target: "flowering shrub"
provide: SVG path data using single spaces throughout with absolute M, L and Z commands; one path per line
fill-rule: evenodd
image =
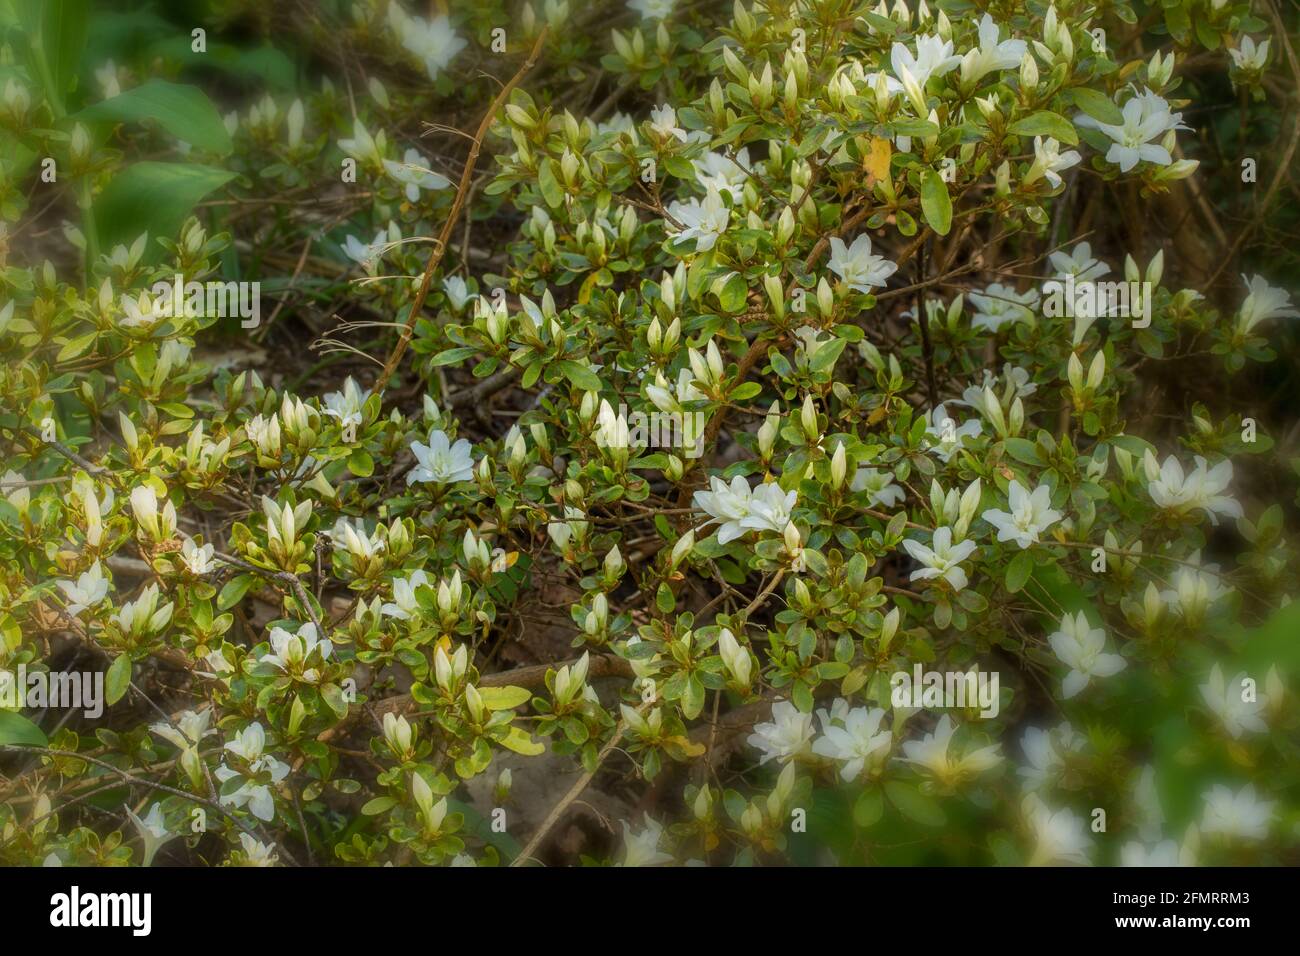
M 0 861 L 31 865 L 927 862 L 1024 864 L 1267 863 L 1296 859 L 1297 803 L 1295 468 L 1293 247 L 1298 62 L 1274 0 L 1103 4 L 818 0 L 461 3 L 431 17 L 393 0 L 327 4 L 312 16 L 228 0 L 195 24 L 83 1 L 0 3 L 0 337 L 4 474 L 0 482 Z

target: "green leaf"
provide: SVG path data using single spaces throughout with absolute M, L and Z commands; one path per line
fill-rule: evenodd
M 518 727 L 511 726 L 506 736 L 498 742 L 503 746 L 517 753 L 527 756 L 537 756 L 545 751 L 544 745 L 532 739 L 526 731 Z
M 435 367 L 457 364 L 477 354 L 477 349 L 473 347 L 453 347 L 440 353 L 432 359 L 430 364 Z
M 1049 136 L 1069 145 L 1078 145 L 1078 135 L 1073 125 L 1066 119 L 1058 114 L 1048 111 L 1038 111 L 1011 124 L 1008 131 L 1016 135 L 1031 136 Z
M 240 602 L 257 578 L 251 574 L 240 574 L 228 581 L 223 587 L 218 597 L 218 609 L 227 610 Z
M 1121 109 L 1105 94 L 1098 90 L 1085 87 L 1079 87 L 1066 91 L 1064 96 L 1071 101 L 1088 116 L 1106 125 L 1123 125 L 1123 115 Z
M 889 781 L 884 784 L 885 793 L 891 803 L 906 817 L 924 826 L 942 826 L 946 821 L 946 817 L 942 809 L 936 801 L 922 793 L 913 786 L 896 781 Z
M 118 244 L 129 244 L 144 232 L 155 237 L 174 238 L 193 207 L 206 196 L 234 178 L 235 173 L 199 164 L 179 163 L 139 162 L 123 170 L 106 187 L 95 203 L 95 217 L 99 225 L 101 245 L 107 250 Z M 156 255 L 159 250 L 151 244 L 151 251 Z
M 361 809 L 361 813 L 365 816 L 375 816 L 385 812 L 397 805 L 397 800 L 389 796 L 380 796 L 368 801 Z
M 369 477 L 374 472 L 374 462 L 372 456 L 363 449 L 355 449 L 348 458 L 348 467 L 350 472 L 357 477 Z
M 527 689 L 515 686 L 506 686 L 502 687 L 489 687 L 479 688 L 479 693 L 486 708 L 491 711 L 507 710 L 518 706 L 531 698 L 531 692 Z
M 30 720 L 14 712 L 0 711 L 0 744 L 12 744 L 36 746 L 48 746 L 48 740 L 45 735 L 37 725 Z
M 599 392 L 601 387 L 601 382 L 599 378 L 589 367 L 572 360 L 563 360 L 556 363 L 554 367 L 560 370 L 563 375 L 575 386 L 586 391 Z
M 1010 593 L 1015 593 L 1022 589 L 1034 570 L 1034 560 L 1031 550 L 1021 550 L 1008 565 L 1005 577 L 1005 588 Z
M 951 227 L 952 215 L 951 200 L 946 183 L 934 169 L 927 169 L 922 177 L 921 190 L 921 202 L 923 215 L 928 225 L 939 235 L 947 235 Z
M 41 80 L 58 113 L 63 113 L 64 95 L 73 89 L 86 39 L 90 5 L 88 0 L 15 0 L 13 8 L 19 17 L 27 36 L 27 43 L 22 45 L 33 66 L 33 75 Z
M 564 190 L 556 178 L 553 170 L 554 160 L 547 159 L 542 161 L 539 166 L 538 177 L 538 185 L 546 204 L 552 208 L 559 208 L 564 200 Z
M 333 683 L 327 683 L 320 688 L 321 697 L 333 713 L 340 719 L 346 718 L 348 711 L 348 704 L 340 687 Z
M 868 828 L 878 821 L 883 814 L 884 806 L 883 793 L 878 789 L 873 787 L 864 791 L 855 803 L 853 810 L 854 823 L 860 828 Z
M 84 109 L 73 118 L 88 123 L 123 123 L 153 120 L 173 136 L 203 150 L 224 156 L 231 152 L 232 143 L 221 116 L 206 94 L 197 87 L 154 79 Z
M 105 695 L 107 703 L 112 705 L 118 702 L 125 694 L 130 684 L 132 673 L 132 663 L 129 655 L 124 653 L 118 655 L 109 668 L 105 676 Z

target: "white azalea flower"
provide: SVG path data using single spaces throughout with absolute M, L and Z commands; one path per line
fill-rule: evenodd
M 759 763 L 763 764 L 774 758 L 784 764 L 809 752 L 814 734 L 813 715 L 801 713 L 789 700 L 779 700 L 772 707 L 771 722 L 756 724 L 748 740 L 749 744 L 762 752 Z
M 1300 316 L 1300 312 L 1292 307 L 1290 293 L 1269 284 L 1262 276 L 1256 275 L 1249 279 L 1243 274 L 1249 293 L 1238 311 L 1238 328 L 1243 334 L 1248 333 L 1260 323 L 1273 318 Z
M 149 868 L 158 849 L 181 834 L 169 832 L 164 820 L 160 803 L 155 802 L 142 820 L 129 805 L 124 808 L 128 817 L 140 835 L 143 844 L 141 865 Z
M 409 148 L 405 151 L 402 162 L 383 160 L 384 168 L 391 177 L 405 186 L 404 193 L 409 202 L 414 203 L 419 201 L 421 189 L 434 191 L 446 189 L 451 185 L 450 180 L 428 169 L 428 161 L 417 149 Z
M 1060 622 L 1060 630 L 1048 636 L 1048 641 L 1056 656 L 1071 669 L 1061 685 L 1064 699 L 1072 698 L 1087 687 L 1093 677 L 1102 678 L 1112 676 L 1125 668 L 1127 663 L 1123 657 L 1105 652 L 1106 634 L 1103 628 L 1092 628 L 1082 610 L 1073 616 L 1067 612 Z
M 1172 164 L 1172 158 L 1165 147 L 1152 141 L 1163 136 L 1172 129 L 1190 129 L 1181 123 L 1182 113 L 1171 113 L 1167 101 L 1148 89 L 1128 100 L 1122 109 L 1123 121 L 1121 125 L 1105 124 L 1083 114 L 1075 119 L 1076 125 L 1098 129 L 1113 141 L 1105 157 L 1107 162 L 1118 165 L 1121 171 L 1127 173 L 1142 160 L 1164 166 Z
M 1268 730 L 1263 718 L 1268 701 L 1264 694 L 1255 694 L 1253 700 L 1244 700 L 1247 674 L 1242 672 L 1225 682 L 1221 667 L 1217 663 L 1212 666 L 1207 682 L 1198 687 L 1203 699 L 1212 713 L 1222 724 L 1230 736 L 1236 739 L 1248 732 L 1260 733 Z
M 1024 778 L 1025 789 L 1038 790 L 1048 785 L 1056 783 L 1065 765 L 1065 757 L 1082 750 L 1086 742 L 1084 737 L 1073 730 L 1067 721 L 1049 731 L 1034 727 L 1027 728 L 1020 742 L 1028 764 L 1018 768 L 1017 773 Z
M 320 638 L 314 623 L 307 622 L 300 625 L 296 634 L 280 627 L 272 627 L 269 637 L 273 652 L 263 655 L 258 663 L 269 665 L 289 675 L 297 674 L 305 683 L 316 683 L 319 679 L 319 671 L 314 667 L 304 668 L 305 663 L 316 652 L 322 662 L 329 659 L 332 651 L 332 643 L 327 639 Z
M 1242 35 L 1236 48 L 1229 48 L 1228 52 L 1237 68 L 1246 71 L 1262 71 L 1267 61 L 1270 42 L 1267 38 L 1257 45 L 1251 36 Z
M 338 421 L 339 425 L 346 430 L 350 425 L 354 428 L 362 423 L 364 406 L 370 394 L 368 391 L 362 391 L 352 377 L 348 376 L 341 391 L 327 393 L 323 397 L 324 413 Z
M 719 152 L 706 152 L 694 161 L 697 182 L 707 189 L 711 187 L 728 196 L 736 203 L 741 199 L 748 176 L 746 170 L 751 166 L 747 147 L 737 152 L 735 160 Z
M 192 575 L 205 575 L 209 573 L 215 552 L 214 546 L 209 542 L 199 546 L 192 538 L 187 536 L 182 540 L 181 556 L 186 567 Z
M 687 142 L 688 138 L 687 132 L 678 126 L 676 111 L 671 105 L 665 104 L 651 110 L 650 119 L 651 129 L 664 138 L 673 137 L 683 142 Z
M 1035 839 L 1035 847 L 1029 862 L 1030 866 L 1040 866 L 1058 864 L 1088 865 L 1091 840 L 1083 820 L 1067 808 L 1054 811 L 1047 807 L 1036 794 L 1031 793 L 1024 798 L 1023 809 Z
M 672 862 L 674 857 L 659 850 L 659 846 L 664 832 L 663 826 L 645 813 L 643 817 L 645 826 L 638 832 L 634 832 L 628 825 L 627 821 L 622 821 L 625 851 L 622 865 L 626 867 L 638 867 L 655 866 Z
M 745 477 L 737 475 L 728 483 L 716 475 L 710 478 L 710 491 L 695 491 L 693 498 L 693 505 L 711 516 L 706 524 L 719 523 L 718 540 L 720 544 L 725 544 L 744 535 L 746 530 L 741 523 L 749 514 L 752 492 Z
M 628 7 L 639 14 L 643 20 L 665 20 L 672 14 L 676 0 L 629 0 Z
M 969 539 L 954 545 L 952 541 L 952 529 L 946 526 L 935 529 L 931 546 L 926 546 L 917 541 L 906 539 L 901 543 L 908 554 L 923 566 L 911 572 L 909 580 L 917 581 L 935 578 L 945 581 L 956 591 L 962 590 L 968 583 L 967 574 L 960 564 L 976 550 L 977 544 Z
M 917 54 L 913 55 L 910 49 L 903 43 L 896 42 L 891 46 L 890 59 L 895 75 L 902 81 L 905 70 L 923 90 L 930 77 L 944 75 L 961 64 L 961 57 L 953 55 L 953 43 L 936 35 L 924 35 L 916 37 Z
M 388 234 L 386 230 L 380 230 L 373 241 L 369 243 L 364 243 L 355 236 L 351 235 L 347 236 L 342 247 L 344 254 L 370 272 L 374 269 L 388 244 Z
M 999 40 L 999 26 L 987 12 L 980 22 L 978 30 L 979 46 L 968 51 L 961 59 L 961 79 L 964 87 L 976 83 L 989 73 L 1018 68 L 1027 49 L 1025 41 L 1017 39 Z
M 1077 283 L 1096 279 L 1110 272 L 1110 266 L 1093 257 L 1090 242 L 1084 241 L 1079 243 L 1070 251 L 1056 251 L 1049 254 L 1049 261 L 1055 270 L 1055 277 L 1061 279 L 1073 277 Z
M 868 506 L 894 507 L 902 503 L 906 497 L 903 489 L 893 481 L 895 475 L 892 471 L 861 466 L 857 470 L 850 484 L 851 490 L 855 492 L 868 492 Z
M 1269 825 L 1274 815 L 1275 802 L 1262 800 L 1258 798 L 1253 784 L 1248 784 L 1235 793 L 1228 787 L 1220 784 L 1214 786 L 1202 796 L 1205 804 L 1201 828 L 1201 833 L 1250 840 L 1259 840 L 1267 837 Z
M 925 735 L 919 740 L 904 741 L 902 762 L 914 764 L 919 770 L 932 776 L 942 787 L 952 786 L 997 766 L 1003 759 L 999 751 L 1001 745 L 995 744 L 981 747 L 959 755 L 950 752 L 952 740 L 957 727 L 949 715 L 945 714 L 939 719 L 933 732 Z
M 398 578 L 393 581 L 393 601 L 382 604 L 381 610 L 383 615 L 406 621 L 420 613 L 415 593 L 418 588 L 432 586 L 424 570 L 417 569 L 404 578 Z
M 82 611 L 96 606 L 103 601 L 107 594 L 109 580 L 104 577 L 100 561 L 96 559 L 88 570 L 80 574 L 75 582 L 62 580 L 57 582 L 58 587 L 62 590 L 68 603 L 65 612 L 70 616 L 75 617 Z
M 959 425 L 946 411 L 944 404 L 940 403 L 924 417 L 927 423 L 926 434 L 928 441 L 926 450 L 934 453 L 946 464 L 963 445 L 966 439 L 974 437 L 982 433 L 982 426 L 979 420 L 974 418 Z
M 274 844 L 268 845 L 263 843 L 246 833 L 240 833 L 239 837 L 244 856 L 244 865 L 251 867 L 272 867 L 278 862 L 278 856 L 275 852 Z
M 852 781 L 860 775 L 866 765 L 888 752 L 892 738 L 891 730 L 881 730 L 880 725 L 884 717 L 884 709 L 860 707 L 847 710 L 838 723 L 823 719 L 823 735 L 814 742 L 812 749 L 814 753 L 841 763 L 840 774 L 845 781 Z
M 993 333 L 1012 323 L 1021 322 L 1034 323 L 1033 307 L 1039 302 L 1039 291 L 1035 288 L 1019 294 L 1011 287 L 998 283 L 992 283 L 981 293 L 970 293 L 968 297 L 974 308 L 972 328 L 981 328 Z
M 884 286 L 888 278 L 896 272 L 898 267 L 894 262 L 872 253 L 872 244 L 869 236 L 863 232 L 848 247 L 840 237 L 832 237 L 830 241 L 831 253 L 827 266 L 852 289 L 864 293 L 870 293 L 873 288 Z
M 1148 483 L 1148 493 L 1158 507 L 1180 515 L 1199 509 L 1204 511 L 1213 523 L 1217 524 L 1217 515 L 1237 518 L 1242 517 L 1243 511 L 1239 502 L 1223 493 L 1232 481 L 1233 469 L 1231 461 L 1226 459 L 1211 468 L 1202 456 L 1194 456 L 1195 469 L 1186 475 L 1180 462 L 1172 454 L 1158 467 L 1152 453 L 1148 450 L 1143 460 Z
M 225 749 L 245 761 L 251 774 L 269 773 L 271 784 L 278 784 L 289 774 L 289 766 L 271 755 L 263 753 L 266 733 L 259 722 L 253 722 L 233 739 L 225 744 Z M 221 797 L 221 803 L 236 807 L 247 807 L 254 816 L 263 821 L 270 821 L 274 816 L 274 801 L 269 785 L 256 783 L 253 779 L 247 779 L 238 789 Z M 240 772 L 222 764 L 213 772 L 217 779 L 223 783 L 240 776 Z
M 730 222 L 731 211 L 727 208 L 718 189 L 711 182 L 703 201 L 693 198 L 686 201 L 673 201 L 666 211 L 680 227 L 668 223 L 668 232 L 678 241 L 694 240 L 696 251 L 704 252 L 712 249 L 720 236 L 724 234 Z
M 448 276 L 443 281 L 443 288 L 453 309 L 458 311 L 463 308 L 472 297 L 464 278 L 457 276 Z
M 407 483 L 430 482 L 441 484 L 451 484 L 473 480 L 473 464 L 470 441 L 459 438 L 453 445 L 445 432 L 435 428 L 430 431 L 427 445 L 417 442 L 412 443 L 411 450 L 419 463 L 407 475 Z
M 1024 178 L 1024 184 L 1028 185 L 1040 178 L 1046 178 L 1053 188 L 1060 187 L 1063 181 L 1059 173 L 1076 165 L 1082 160 L 1080 154 L 1074 150 L 1060 151 L 1061 144 L 1054 138 L 1050 137 L 1034 136 L 1035 159 Z
M 429 20 L 406 14 L 397 2 L 393 0 L 389 5 L 388 16 L 389 25 L 404 47 L 422 61 L 430 79 L 435 80 L 447 67 L 459 52 L 467 46 L 467 41 L 457 35 L 446 14 Z
M 749 513 L 739 521 L 742 527 L 749 530 L 784 532 L 791 519 L 791 513 L 797 501 L 797 492 L 793 490 L 786 492 L 775 482 L 766 482 L 755 488 L 749 501 Z
M 996 509 L 986 510 L 981 517 L 997 529 L 998 542 L 1014 541 L 1022 550 L 1038 542 L 1040 533 L 1061 519 L 1062 514 L 1050 507 L 1051 492 L 1047 484 L 1039 484 L 1031 494 L 1014 478 L 1008 487 L 1009 512 Z
M 1149 846 L 1137 841 L 1131 841 L 1123 845 L 1121 849 L 1120 865 L 1124 867 L 1160 867 L 1164 868 L 1190 865 L 1187 855 L 1177 842 L 1170 838 Z

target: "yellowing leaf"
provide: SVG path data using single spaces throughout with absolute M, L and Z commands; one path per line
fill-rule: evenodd
M 863 161 L 863 166 L 868 175 L 867 184 L 868 188 L 878 181 L 890 179 L 890 163 L 892 152 L 892 147 L 889 140 L 877 137 L 873 137 L 870 144 L 870 149 Z
M 485 707 L 492 711 L 511 709 L 529 700 L 531 696 L 531 692 L 524 688 L 513 686 L 503 687 L 484 687 L 478 689 Z

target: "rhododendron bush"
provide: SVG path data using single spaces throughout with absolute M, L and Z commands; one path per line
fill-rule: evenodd
M 236 0 L 166 5 L 0 0 L 0 861 L 28 865 L 1262 864 L 1296 861 L 1298 837 L 1297 448 L 1297 63 L 1293 8 L 1276 0 L 1053 1 L 680 0 L 252 3 Z

